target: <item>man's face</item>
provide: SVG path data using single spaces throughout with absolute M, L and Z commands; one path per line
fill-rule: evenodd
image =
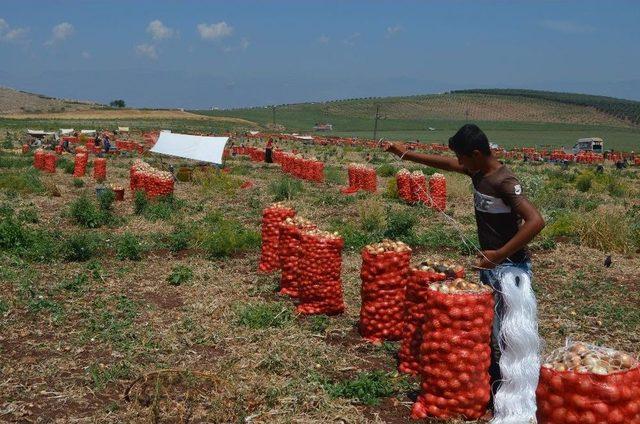
M 478 159 L 478 157 L 482 155 L 476 150 L 470 155 L 465 155 L 456 153 L 457 158 L 459 163 L 463 168 L 472 173 L 476 172 L 480 170 L 480 165 Z

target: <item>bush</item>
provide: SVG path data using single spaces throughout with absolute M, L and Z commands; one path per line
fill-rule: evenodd
M 214 168 L 209 168 L 205 169 L 195 169 L 192 175 L 192 181 L 196 184 L 201 186 L 204 193 L 209 194 L 223 194 L 229 196 L 234 195 L 242 183 L 228 174 Z
M 394 166 L 390 164 L 383 164 L 377 168 L 377 174 L 382 177 L 390 177 L 395 176 L 398 170 L 397 167 Z
M 111 211 L 112 205 L 115 200 L 115 193 L 111 188 L 107 188 L 98 196 L 98 200 L 100 207 L 101 211 Z
M 380 370 L 361 372 L 353 379 L 343 381 L 334 383 L 324 382 L 323 387 L 331 397 L 338 397 L 350 399 L 366 405 L 379 405 L 380 399 L 394 395 L 398 390 L 391 374 Z
M 163 196 L 152 201 L 148 202 L 144 209 L 144 217 L 150 221 L 167 220 L 171 218 L 175 212 L 176 212 L 182 207 L 182 203 L 175 199 L 173 195 Z
M 73 180 L 73 184 L 75 188 L 80 188 L 84 186 L 84 182 L 83 180 L 78 178 L 74 178 Z
M 237 323 L 252 329 L 275 328 L 281 328 L 293 321 L 294 315 L 289 306 L 285 304 L 277 302 L 265 303 L 244 305 L 236 308 Z
M 142 244 L 138 240 L 132 233 L 127 232 L 118 238 L 116 246 L 116 254 L 119 260 L 123 260 L 127 259 L 135 261 L 138 261 L 142 259 L 143 249 L 144 251 Z
M 78 233 L 73 235 L 66 239 L 63 248 L 63 255 L 65 260 L 81 262 L 89 259 L 95 255 L 99 245 L 99 238 L 89 233 Z
M 148 200 L 146 194 L 143 190 L 136 190 L 134 193 L 134 213 L 138 215 L 144 212 L 148 204 Z
M 637 221 L 629 219 L 623 208 L 611 207 L 599 207 L 596 212 L 582 216 L 577 220 L 576 225 L 581 244 L 598 249 L 604 252 L 614 252 L 629 253 L 634 251 L 633 232 Z
M 370 232 L 377 232 L 381 231 L 385 228 L 386 220 L 386 212 L 384 208 L 384 204 L 377 197 L 368 197 L 363 200 L 359 206 L 358 210 L 359 210 L 360 225 L 363 230 Z
M 0 249 L 24 248 L 28 248 L 30 244 L 30 239 L 28 230 L 22 227 L 19 222 L 10 217 L 8 218 L 2 218 L 0 221 Z
M 366 245 L 380 241 L 383 237 L 382 232 L 367 232 L 363 231 L 351 224 L 340 221 L 335 221 L 330 226 L 330 231 L 337 232 L 343 237 L 345 248 L 360 250 Z
M 257 232 L 244 228 L 240 223 L 233 221 L 229 221 L 222 219 L 205 234 L 202 246 L 210 258 L 220 258 L 229 256 L 237 252 L 254 248 L 260 247 L 260 236 Z
M 582 215 L 578 215 L 574 213 L 560 212 L 553 215 L 548 221 L 541 234 L 542 238 L 570 237 L 575 236 L 577 232 L 577 223 L 581 218 Z
M 303 186 L 301 181 L 285 176 L 271 183 L 269 188 L 272 195 L 274 196 L 274 200 L 277 201 L 290 200 L 296 195 L 303 190 Z
M 384 232 L 384 237 L 396 240 L 403 240 L 410 242 L 414 235 L 413 228 L 418 221 L 417 217 L 412 211 L 400 211 L 389 214 L 387 220 L 387 227 Z
M 589 191 L 592 185 L 593 178 L 593 174 L 589 172 L 583 172 L 583 173 L 579 175 L 576 179 L 576 187 L 579 191 L 584 192 L 585 192 Z
M 75 165 L 75 162 L 62 157 L 63 158 L 60 158 L 57 164 L 57 167 L 63 169 L 66 174 L 73 174 Z
M 21 222 L 32 223 L 37 223 L 39 220 L 38 214 L 36 209 L 34 208 L 27 208 L 29 209 L 24 209 L 20 210 L 17 217 Z
M 189 267 L 178 265 L 172 269 L 171 273 L 167 279 L 170 285 L 178 286 L 185 282 L 189 281 L 193 276 L 193 271 Z
M 185 249 L 189 247 L 189 243 L 193 237 L 194 230 L 187 226 L 182 224 L 178 224 L 174 229 L 172 233 L 169 235 L 168 246 L 171 251 L 175 253 Z
M 97 209 L 94 203 L 90 201 L 86 195 L 81 195 L 78 199 L 73 202 L 70 207 L 70 214 L 74 221 L 78 224 L 88 228 L 96 228 L 102 225 L 106 220 L 105 214 L 101 211 Z

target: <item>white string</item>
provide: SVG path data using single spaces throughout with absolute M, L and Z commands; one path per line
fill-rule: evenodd
M 501 353 L 499 364 L 502 378 L 498 389 L 494 396 L 494 417 L 490 424 L 518 424 L 536 422 L 536 391 L 539 376 L 541 343 L 538 332 L 536 300 L 528 273 L 521 269 L 513 266 L 500 267 L 498 274 L 501 288 L 500 293 L 504 313 L 501 322 L 494 319 L 494 335 L 497 324 L 498 345 Z

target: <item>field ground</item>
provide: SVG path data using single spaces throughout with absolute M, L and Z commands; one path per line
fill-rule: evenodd
M 474 256 L 461 242 L 455 227 L 429 209 L 404 205 L 387 188 L 399 164 L 389 156 L 377 153 L 373 162 L 379 173 L 379 194 L 342 195 L 339 191 L 346 181 L 346 163 L 364 160 L 366 152 L 357 148 L 289 146 L 327 161 L 327 183 L 298 182 L 283 177 L 278 165 L 255 164 L 239 157 L 226 162 L 231 174 L 202 175 L 197 182 L 176 182 L 175 199 L 135 206 L 128 189 L 128 171 L 133 157 L 109 159 L 107 183 L 127 187 L 126 202 L 116 202 L 110 212 L 101 212 L 95 199 L 95 184 L 90 175 L 77 180 L 63 170 L 72 160 L 65 156 L 54 175 L 32 170 L 32 156 L 6 150 L 0 153 L 0 371 L 0 421 L 45 422 L 147 422 L 362 423 L 367 422 L 406 423 L 418 381 L 395 373 L 397 342 L 376 346 L 362 341 L 356 331 L 360 304 L 359 247 L 384 235 L 409 242 L 414 249 L 413 264 L 429 257 L 451 258 L 470 266 Z M 548 226 L 532 246 L 535 281 L 545 353 L 558 346 L 568 337 L 638 353 L 640 342 L 640 254 L 640 170 L 617 172 L 609 168 L 600 177 L 579 164 L 564 172 L 553 166 L 510 163 L 532 200 L 542 211 Z M 295 317 L 292 301 L 276 296 L 278 275 L 258 275 L 260 215 L 264 207 L 283 196 L 303 216 L 346 237 L 342 273 L 347 309 L 341 317 Z M 448 213 L 461 223 L 461 231 L 469 238 L 475 237 L 470 183 L 464 176 L 448 174 Z M 178 162 L 146 155 L 144 159 L 159 167 Z M 606 254 L 613 254 L 613 268 L 602 267 Z M 14 132 L 19 122 L 0 121 Z M 240 190 L 239 185 L 249 179 L 254 188 Z M 129 401 L 123 396 L 130 387 Z

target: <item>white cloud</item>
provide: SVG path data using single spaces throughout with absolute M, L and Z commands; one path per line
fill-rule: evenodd
M 358 33 L 354 33 L 350 35 L 350 36 L 343 40 L 343 43 L 348 46 L 354 46 L 356 42 L 356 41 L 360 36 L 362 34 Z
M 250 43 L 248 39 L 246 38 L 242 38 L 240 41 L 240 48 L 241 50 L 245 50 L 249 47 Z
M 159 20 L 154 20 L 149 23 L 146 30 L 151 35 L 154 40 L 159 40 L 171 38 L 175 33 L 174 29 L 170 28 L 166 26 Z
M 81 54 L 81 56 L 85 59 L 89 59 L 91 58 L 91 54 L 89 52 L 85 51 L 84 50 Z
M 330 40 L 330 38 L 324 34 L 317 38 L 318 43 L 323 44 L 328 44 Z
M 7 21 L 1 18 L 0 19 L 0 41 L 13 42 L 18 42 L 23 40 L 26 35 L 29 31 L 29 28 L 11 28 Z
M 201 38 L 205 40 L 211 40 L 220 39 L 231 35 L 233 31 L 233 27 L 223 21 L 216 23 L 207 25 L 203 23 L 197 25 L 197 29 L 199 33 Z
M 52 32 L 52 38 L 43 44 L 48 45 L 52 45 L 57 42 L 61 42 L 69 38 L 75 31 L 74 26 L 67 22 L 63 22 L 53 27 Z
M 386 32 L 386 33 L 387 39 L 396 35 L 400 32 L 403 31 L 403 27 L 399 25 L 398 25 L 391 27 L 387 27 Z
M 157 60 L 158 58 L 158 53 L 155 46 L 143 43 L 136 46 L 135 45 L 135 50 L 138 55 L 146 57 L 149 59 L 153 60 Z
M 546 20 L 539 22 L 540 26 L 555 31 L 568 34 L 581 34 L 593 32 L 595 28 L 589 25 L 580 24 L 572 21 L 560 20 Z

